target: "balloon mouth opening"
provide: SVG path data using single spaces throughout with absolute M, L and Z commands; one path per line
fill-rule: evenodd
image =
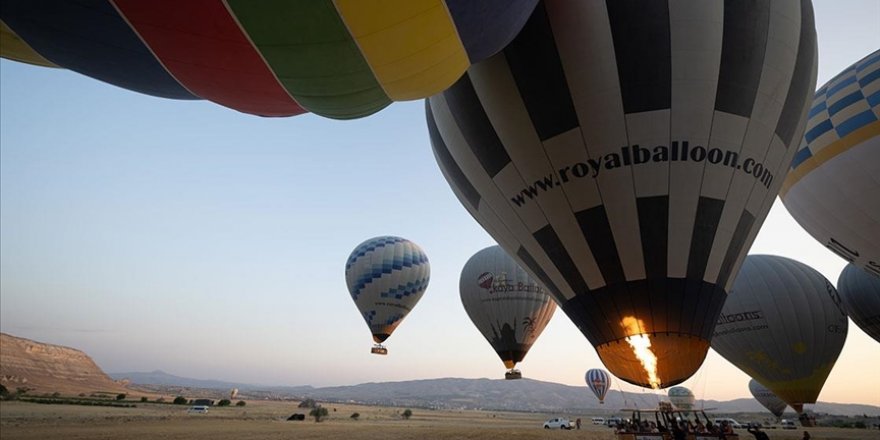
M 669 387 L 682 383 L 693 375 L 701 366 L 709 348 L 709 341 L 689 334 L 673 333 L 637 333 L 623 338 L 605 343 L 596 347 L 597 352 L 603 363 L 613 375 L 629 383 L 642 387 L 656 389 Z
M 374 341 L 376 344 L 380 344 L 390 337 L 390 333 L 374 333 L 372 336 Z

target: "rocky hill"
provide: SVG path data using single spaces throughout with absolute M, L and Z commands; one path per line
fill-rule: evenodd
M 0 332 L 0 383 L 8 389 L 27 388 L 29 394 L 48 393 L 59 392 L 66 395 L 85 393 L 128 393 L 132 391 L 126 387 L 124 382 L 115 381 L 105 374 L 95 362 L 82 351 L 67 347 L 42 343 L 6 334 Z

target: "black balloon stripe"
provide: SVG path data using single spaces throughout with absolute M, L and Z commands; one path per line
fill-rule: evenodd
M 669 228 L 669 195 L 664 196 L 642 197 L 636 199 L 644 263 L 647 279 L 658 279 L 667 277 L 668 242 Z
M 576 295 L 585 294 L 589 290 L 586 283 L 573 260 L 564 246 L 558 235 L 550 224 L 548 224 L 533 234 L 535 239 L 561 274 Z
M 459 190 L 476 213 L 478 206 L 481 198 L 479 193 L 471 183 L 456 162 L 449 151 L 439 131 L 431 108 L 430 101 L 425 99 L 426 117 L 429 133 L 430 140 L 437 159 L 441 166 L 448 176 L 453 186 Z
M 725 286 L 730 278 L 734 264 L 738 261 L 744 245 L 748 237 L 756 217 L 747 210 L 743 210 L 736 227 L 724 259 L 721 266 L 717 281 L 718 285 Z
M 606 0 L 607 7 L 625 113 L 631 113 L 667 109 L 671 107 L 671 38 L 668 0 Z
M 494 178 L 511 160 L 489 119 L 470 79 L 469 74 L 465 74 L 443 94 L 450 108 L 454 110 L 452 114 L 459 128 L 470 147 L 490 178 Z
M 816 36 L 812 4 L 810 0 L 801 0 L 801 25 L 797 57 L 790 87 L 775 132 L 783 142 L 786 148 L 789 148 L 803 114 L 807 99 L 811 97 L 811 91 L 814 86 L 812 74 L 816 53 Z
M 715 105 L 714 109 L 748 118 L 751 114 L 763 70 L 770 16 L 770 1 L 725 0 L 721 59 Z
M 542 141 L 575 128 L 579 125 L 575 109 L 544 4 L 540 3 L 529 20 L 519 34 L 504 51 L 504 55 L 531 120 L 539 137 Z
M 606 211 L 603 204 L 595 207 L 580 211 L 575 213 L 576 219 L 601 272 L 606 284 L 613 284 L 622 282 L 626 280 Z
M 725 202 L 723 200 L 700 196 L 698 203 L 697 210 L 692 234 L 691 243 L 688 259 L 687 274 L 687 278 L 691 279 L 700 280 L 703 278 L 714 241 L 715 236 Z

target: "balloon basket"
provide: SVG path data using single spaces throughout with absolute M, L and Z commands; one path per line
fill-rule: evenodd
M 371 350 L 372 355 L 373 354 L 382 355 L 387 355 L 387 348 L 381 345 L 374 345 Z
M 508 371 L 505 374 L 505 379 L 508 380 L 512 380 L 521 379 L 522 375 L 520 371 L 518 370 L 513 369 Z

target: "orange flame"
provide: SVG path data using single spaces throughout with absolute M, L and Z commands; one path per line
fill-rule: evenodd
M 649 335 L 645 333 L 643 321 L 631 316 L 627 316 L 621 321 L 621 325 L 629 336 L 625 338 L 626 342 L 631 346 L 636 357 L 640 362 L 644 368 L 648 377 L 648 381 L 653 389 L 660 389 L 661 380 L 657 374 L 657 356 L 650 350 L 651 344 Z

